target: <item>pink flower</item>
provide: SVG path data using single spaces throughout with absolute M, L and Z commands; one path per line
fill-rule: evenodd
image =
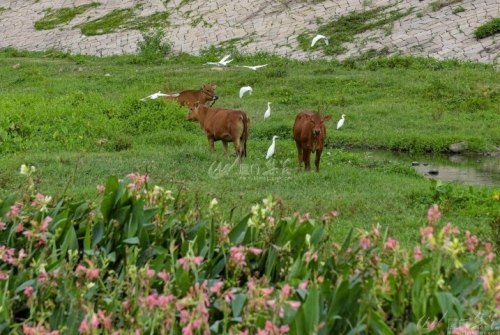
M 91 280 L 99 277 L 99 269 L 89 269 L 87 273 L 87 278 Z
M 429 209 L 427 215 L 429 223 L 430 224 L 437 220 L 441 217 L 441 212 L 440 214 L 439 208 L 437 204 L 435 204 L 430 208 Z
M 6 216 L 11 219 L 14 218 L 18 217 L 18 216 L 20 209 L 16 203 L 15 205 L 11 206 L 9 211 Z
M 257 255 L 261 254 L 262 252 L 262 250 L 257 248 L 251 247 L 248 248 L 248 249 L 252 254 Z
M 97 315 L 95 314 L 93 314 L 91 318 L 90 325 L 91 325 L 91 329 L 96 329 L 99 325 L 99 320 Z
M 370 239 L 365 236 L 363 236 L 360 241 L 360 246 L 365 250 L 370 247 L 371 244 Z
M 395 240 L 391 238 L 389 238 L 386 243 L 384 247 L 385 250 L 394 250 L 398 244 L 398 241 Z
M 32 298 L 31 297 L 33 293 L 33 287 L 29 286 L 24 289 L 24 293 L 28 298 Z
M 98 184 L 97 189 L 99 193 L 104 193 L 105 189 L 105 186 L 103 185 L 99 185 Z
M 189 268 L 189 261 L 188 257 L 185 257 L 178 259 L 178 262 L 181 266 L 182 264 L 183 269 L 187 271 Z
M 151 269 L 149 269 L 146 271 L 146 275 L 151 278 L 152 277 L 155 275 L 155 270 Z
M 87 269 L 83 265 L 79 264 L 79 266 L 78 264 L 75 270 L 75 274 L 87 273 L 86 272 Z
M 204 256 L 197 256 L 193 258 L 194 263 L 199 266 L 202 262 L 204 258 L 202 257 Z
M 469 328 L 469 326 L 467 325 L 462 325 L 462 326 L 454 328 L 452 332 L 453 335 L 479 335 L 479 331 L 476 329 Z
M 230 248 L 230 259 L 234 261 L 237 265 L 244 266 L 246 266 L 245 256 L 244 254 L 245 248 L 244 246 L 234 247 L 234 246 Z
M 163 280 L 165 281 L 163 282 L 168 282 L 170 278 L 170 275 L 164 270 L 158 273 L 158 277 L 159 277 Z
M 5 226 L 6 228 L 6 223 L 4 222 L 0 222 L 0 230 L 5 230 L 6 229 Z
M 21 222 L 16 226 L 15 231 L 17 233 L 22 232 L 24 229 L 23 223 Z
M 420 228 L 420 232 L 422 237 L 421 242 L 422 244 L 426 242 L 426 240 L 433 238 L 433 228 L 432 226 L 428 226 L 426 227 L 422 227 Z
M 46 232 L 50 223 L 53 220 L 52 217 L 48 216 L 42 221 L 42 224 L 40 226 L 40 231 L 42 232 Z
M 466 234 L 466 246 L 470 252 L 474 252 L 475 249 L 479 242 L 476 236 L 474 235 L 471 236 L 470 230 L 469 232 L 467 229 Z
M 304 281 L 302 282 L 298 285 L 298 289 L 299 288 L 303 290 L 306 290 L 308 285 L 308 281 Z
M 301 303 L 298 301 L 288 301 L 288 303 L 291 309 L 295 311 L 300 307 Z
M 211 292 L 218 294 L 220 293 L 222 286 L 223 288 L 224 283 L 221 281 L 215 283 L 214 284 L 210 289 Z
M 423 256 L 421 250 L 420 251 L 419 247 L 415 247 L 414 250 L 414 256 L 416 261 L 420 261 L 421 260 Z
M 80 325 L 78 330 L 80 333 L 87 334 L 89 331 L 87 321 L 86 319 L 83 319 Z

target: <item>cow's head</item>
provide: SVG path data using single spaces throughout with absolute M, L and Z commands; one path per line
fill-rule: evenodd
M 186 117 L 186 120 L 189 121 L 199 121 L 199 117 L 198 112 L 200 103 L 197 101 L 189 107 L 189 112 Z
M 216 85 L 215 85 L 206 84 L 201 87 L 200 88 L 200 92 L 201 90 L 204 94 L 205 95 L 209 97 L 205 100 L 208 101 L 212 100 L 212 105 L 218 98 L 218 97 L 215 93 Z
M 310 128 L 312 132 L 313 136 L 317 137 L 318 136 L 325 130 L 323 123 L 330 120 L 331 119 L 331 115 L 326 116 L 322 117 L 319 113 L 315 113 L 310 116 L 309 120 L 310 124 Z

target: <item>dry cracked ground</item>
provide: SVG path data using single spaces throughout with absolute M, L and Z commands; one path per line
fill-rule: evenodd
M 33 51 L 56 49 L 77 53 L 102 56 L 137 52 L 137 41 L 142 39 L 142 32 L 122 25 L 111 32 L 97 31 L 97 35 L 85 36 L 81 30 L 81 24 L 99 19 L 114 11 L 129 9 L 137 20 L 159 13 L 166 12 L 168 18 L 162 24 L 168 40 L 172 43 L 174 52 L 184 52 L 196 55 L 205 48 L 231 44 L 244 53 L 267 52 L 296 59 L 326 58 L 335 57 L 340 60 L 359 55 L 368 51 L 382 52 L 386 54 L 421 55 L 442 59 L 452 58 L 487 63 L 497 63 L 500 49 L 499 34 L 478 40 L 473 33 L 477 27 L 500 15 L 500 0 L 403 0 L 399 1 L 371 0 L 302 1 L 268 0 L 215 0 L 211 1 L 191 0 L 171 0 L 167 1 L 151 0 L 101 0 L 66 22 L 62 22 L 50 29 L 36 30 L 34 23 L 63 8 L 74 8 L 90 4 L 92 0 L 0 0 L 0 48 L 11 47 Z M 313 37 L 320 26 L 354 12 L 366 11 L 387 5 L 386 12 L 397 11 L 410 13 L 379 28 L 368 30 L 356 35 L 352 41 L 344 44 L 346 50 L 340 54 L 328 56 L 318 49 L 300 47 L 298 35 L 306 33 Z

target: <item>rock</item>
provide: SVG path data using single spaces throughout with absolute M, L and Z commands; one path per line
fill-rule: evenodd
M 428 174 L 433 175 L 438 175 L 439 173 L 439 171 L 437 170 L 430 170 L 429 169 Z
M 410 164 L 413 166 L 418 166 L 421 164 L 419 162 L 415 161 Z
M 459 153 L 463 152 L 466 148 L 466 143 L 464 142 L 460 142 L 452 144 L 449 146 L 449 150 L 455 153 Z

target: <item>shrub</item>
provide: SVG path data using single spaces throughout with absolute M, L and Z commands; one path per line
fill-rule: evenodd
M 500 18 L 495 18 L 493 19 L 492 19 L 486 23 L 476 28 L 473 33 L 477 39 L 488 37 L 500 32 Z
M 106 184 L 97 187 L 99 195 L 94 202 L 71 203 L 38 193 L 36 187 L 36 168 L 23 165 L 20 171 L 27 179 L 26 187 L 0 201 L 0 284 L 2 288 L 0 299 L 1 333 L 43 333 L 51 330 L 73 334 L 92 331 L 110 333 L 118 329 L 137 330 L 149 333 L 202 333 L 293 334 L 397 333 L 414 334 L 420 331 L 472 331 L 490 324 L 498 317 L 497 290 L 500 284 L 499 268 L 491 265 L 494 254 L 490 243 L 482 243 L 467 231 L 463 233 L 449 223 L 440 223 L 440 208 L 434 204 L 427 213 L 427 223 L 421 227 L 421 239 L 413 249 L 405 249 L 377 224 L 368 230 L 350 231 L 341 244 L 333 243 L 334 254 L 320 256 L 327 242 L 322 239 L 325 226 L 336 220 L 337 212 L 326 213 L 318 221 L 298 213 L 292 217 L 277 217 L 278 202 L 270 196 L 253 206 L 250 212 L 238 221 L 226 221 L 215 197 L 201 206 L 199 198 L 193 199 L 185 189 L 171 190 L 151 185 L 148 175 L 132 173 L 121 181 L 115 176 L 109 177 Z
M 137 49 L 139 56 L 149 61 L 154 61 L 164 59 L 171 51 L 172 46 L 170 42 L 165 41 L 165 32 L 160 29 L 156 29 L 142 33 L 143 41 L 139 40 L 137 43 Z

